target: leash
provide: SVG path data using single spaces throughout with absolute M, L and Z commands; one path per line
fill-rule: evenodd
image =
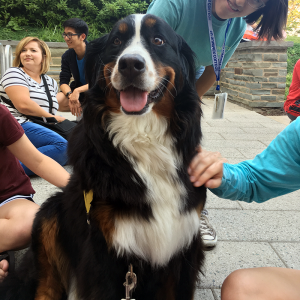
M 90 213 L 91 203 L 93 199 L 93 192 L 91 189 L 90 191 L 86 193 L 84 190 L 83 194 L 84 192 L 84 198 L 86 210 L 87 216 L 87 224 L 90 225 Z
M 137 284 L 137 277 L 135 273 L 133 273 L 133 267 L 131 263 L 129 266 L 129 270 L 126 274 L 125 278 L 126 280 L 123 285 L 125 286 L 125 290 L 126 298 L 120 300 L 136 300 L 131 298 L 132 291 L 134 290 Z M 84 196 L 84 200 L 86 209 L 87 217 L 87 224 L 90 225 L 90 213 L 91 203 L 93 200 L 93 191 L 91 190 L 88 192 L 83 191 Z
M 126 280 L 123 285 L 125 286 L 125 290 L 126 298 L 120 300 L 136 300 L 131 298 L 132 291 L 136 288 L 137 282 L 137 277 L 135 273 L 133 273 L 133 268 L 131 263 L 129 266 L 129 270 L 126 274 L 125 278 Z

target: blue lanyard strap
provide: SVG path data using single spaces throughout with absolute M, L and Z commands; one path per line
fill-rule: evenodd
M 211 49 L 212 61 L 214 69 L 216 75 L 216 79 L 218 83 L 216 89 L 216 90 L 220 91 L 220 85 L 219 85 L 221 69 L 223 60 L 225 55 L 225 47 L 228 29 L 231 23 L 232 19 L 229 19 L 227 25 L 225 33 L 225 39 L 223 43 L 222 50 L 219 58 L 218 58 L 216 42 L 215 43 L 215 38 L 213 30 L 212 21 L 212 0 L 207 0 L 207 14 L 208 26 L 209 34 Z

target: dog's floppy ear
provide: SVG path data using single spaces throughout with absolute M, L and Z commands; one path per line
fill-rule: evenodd
M 108 34 L 107 34 L 88 43 L 86 48 L 85 71 L 86 80 L 89 85 L 89 88 L 92 88 L 95 84 L 96 83 L 99 76 L 104 63 L 102 59 L 107 41 L 108 37 Z
M 196 56 L 195 54 L 183 38 L 179 35 L 177 35 L 178 41 L 178 48 L 180 60 L 183 72 L 183 74 L 186 78 L 187 81 L 193 84 L 195 83 L 195 62 Z

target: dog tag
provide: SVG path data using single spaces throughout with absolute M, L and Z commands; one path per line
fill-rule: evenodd
M 224 112 L 225 106 L 227 99 L 227 93 L 218 93 L 220 94 L 215 94 L 215 98 L 214 102 L 212 118 L 215 119 L 222 119 L 224 116 Z
M 129 270 L 126 275 L 126 282 L 123 284 L 125 287 L 126 298 L 120 300 L 136 300 L 131 298 L 132 291 L 135 289 L 137 282 L 137 278 L 135 273 L 133 273 L 133 268 L 131 264 L 130 263 Z

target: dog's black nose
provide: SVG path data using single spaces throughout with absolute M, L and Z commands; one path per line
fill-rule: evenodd
M 121 74 L 129 79 L 133 79 L 144 72 L 145 70 L 145 60 L 141 55 L 137 54 L 125 54 L 120 58 L 119 63 L 118 69 Z

